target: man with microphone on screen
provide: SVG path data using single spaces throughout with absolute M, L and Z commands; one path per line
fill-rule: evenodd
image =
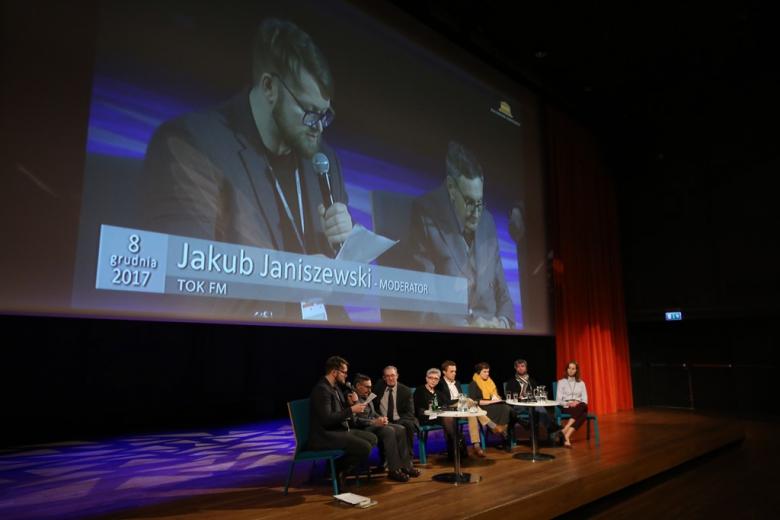
M 333 122 L 335 115 L 331 102 L 334 92 L 334 81 L 324 55 L 308 34 L 289 21 L 268 18 L 259 25 L 253 48 L 251 86 L 218 108 L 188 114 L 160 125 L 149 144 L 145 160 L 145 227 L 160 232 L 289 252 L 333 257 L 352 229 L 352 220 L 347 207 L 348 199 L 338 157 L 322 140 L 323 131 Z
M 468 312 L 464 315 L 433 314 L 425 316 L 427 323 L 429 316 L 446 325 L 511 329 L 515 325 L 513 304 L 509 294 L 500 257 L 495 223 L 483 200 L 484 184 L 484 173 L 475 155 L 459 143 L 450 140 L 446 156 L 446 178 L 444 183 L 433 191 L 415 199 L 412 206 L 410 240 L 412 262 L 417 270 L 465 278 L 468 282 Z

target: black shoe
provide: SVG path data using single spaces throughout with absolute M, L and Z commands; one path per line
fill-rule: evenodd
M 388 472 L 387 477 L 388 479 L 393 480 L 399 482 L 409 482 L 409 476 L 400 469 L 396 469 Z
M 504 448 L 507 453 L 511 453 L 512 451 L 512 441 L 508 434 L 504 436 L 503 444 L 504 442 Z
M 410 477 L 415 478 L 420 476 L 421 475 L 421 471 L 416 468 L 413 467 L 409 468 L 403 468 L 400 470 Z

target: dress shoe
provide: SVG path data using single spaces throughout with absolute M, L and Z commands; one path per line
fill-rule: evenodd
M 507 453 L 511 453 L 512 451 L 512 440 L 507 431 L 503 436 L 503 445 L 504 449 Z
M 472 446 L 472 451 L 476 457 L 480 458 L 484 458 L 485 454 L 480 445 L 475 444 L 473 445 Z
M 416 468 L 412 467 L 410 468 L 402 468 L 403 472 L 410 477 L 415 478 L 420 476 L 421 475 L 421 471 Z
M 399 482 L 409 482 L 409 476 L 404 472 L 400 469 L 396 469 L 388 472 L 387 477 L 388 479 L 393 480 Z

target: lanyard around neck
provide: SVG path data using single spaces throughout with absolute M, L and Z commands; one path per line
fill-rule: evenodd
M 284 208 L 286 214 L 291 223 L 297 239 L 305 254 L 306 250 L 302 235 L 305 235 L 305 223 L 303 210 L 301 185 L 299 171 L 297 167 L 295 170 L 295 174 L 299 213 L 301 226 L 300 231 L 297 225 L 283 191 L 273 169 L 269 164 L 269 168 L 274 178 L 276 189 Z

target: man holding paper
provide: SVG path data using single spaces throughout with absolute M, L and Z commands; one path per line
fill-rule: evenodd
M 377 437 L 370 432 L 349 427 L 354 415 L 363 413 L 366 405 L 356 402 L 356 396 L 351 393 L 345 396 L 340 387 L 347 387 L 348 362 L 344 358 L 332 355 L 325 363 L 325 374 L 313 388 L 310 398 L 310 432 L 307 448 L 311 450 L 323 450 L 340 449 L 345 451 L 345 455 L 336 461 L 336 467 L 340 486 L 343 490 L 344 475 L 366 462 L 372 449 L 377 443 Z
M 406 429 L 399 424 L 390 423 L 387 417 L 378 415 L 372 402 L 376 396 L 372 391 L 372 383 L 369 377 L 359 373 L 355 378 L 354 387 L 358 397 L 358 402 L 365 405 L 363 412 L 354 415 L 355 426 L 374 434 L 384 446 L 385 455 L 388 468 L 388 479 L 406 483 L 410 477 L 417 477 L 422 473 L 413 466 L 409 448 L 407 444 Z

